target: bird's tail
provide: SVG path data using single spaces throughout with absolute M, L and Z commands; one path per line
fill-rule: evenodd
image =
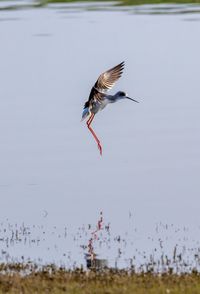
M 89 108 L 84 108 L 82 115 L 81 123 L 84 119 L 85 119 L 90 115 Z

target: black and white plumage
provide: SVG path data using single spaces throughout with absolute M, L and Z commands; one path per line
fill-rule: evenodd
M 121 61 L 121 63 L 101 74 L 92 88 L 89 97 L 88 101 L 85 103 L 84 108 L 82 115 L 82 120 L 83 120 L 88 117 L 87 125 L 92 134 L 97 142 L 100 153 L 102 156 L 102 148 L 99 140 L 94 132 L 90 126 L 93 119 L 96 113 L 100 110 L 104 109 L 107 104 L 117 102 L 118 100 L 127 99 L 137 102 L 139 101 L 137 101 L 129 97 L 128 97 L 126 93 L 122 91 L 117 92 L 115 95 L 108 95 L 107 92 L 109 90 L 113 87 L 116 82 L 121 76 L 122 75 L 125 63 Z

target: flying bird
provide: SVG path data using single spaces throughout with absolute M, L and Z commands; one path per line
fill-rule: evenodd
M 97 136 L 91 127 L 91 124 L 94 118 L 98 111 L 103 110 L 106 106 L 107 104 L 114 103 L 120 100 L 124 99 L 128 99 L 138 103 L 138 101 L 129 97 L 128 96 L 126 92 L 120 91 L 113 95 L 108 95 L 107 92 L 109 90 L 113 87 L 116 82 L 121 76 L 122 75 L 125 63 L 121 61 L 121 63 L 101 74 L 92 88 L 89 97 L 88 101 L 84 104 L 84 107 L 82 115 L 82 121 L 86 118 L 88 118 L 87 122 L 87 126 L 90 131 L 92 134 L 96 142 L 101 156 L 102 154 L 102 148 L 101 143 Z

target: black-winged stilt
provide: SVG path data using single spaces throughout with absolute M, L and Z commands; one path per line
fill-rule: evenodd
M 118 100 L 127 99 L 131 100 L 135 102 L 139 102 L 138 101 L 129 97 L 128 97 L 126 93 L 122 91 L 118 91 L 115 95 L 110 95 L 106 94 L 106 91 L 110 90 L 121 76 L 124 68 L 124 62 L 121 62 L 121 63 L 114 67 L 101 74 L 92 88 L 89 97 L 88 101 L 85 103 L 84 108 L 82 115 L 82 120 L 83 120 L 88 117 L 87 124 L 88 128 L 92 134 L 94 138 L 97 143 L 101 156 L 102 154 L 102 147 L 100 141 L 91 127 L 91 124 L 93 120 L 96 113 L 100 110 L 104 109 L 107 104 L 117 102 Z

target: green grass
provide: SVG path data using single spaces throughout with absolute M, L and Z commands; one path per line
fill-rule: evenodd
M 116 2 L 112 5 L 115 6 L 124 6 L 139 5 L 152 4 L 150 5 L 157 4 L 200 4 L 200 0 L 109 0 L 110 1 Z M 5 7 L 0 7 L 0 11 L 3 10 L 13 10 L 25 8 L 36 7 L 40 7 L 48 5 L 50 3 L 61 3 L 90 2 L 108 2 L 108 0 L 39 0 L 35 0 L 29 4 L 13 5 L 9 5 Z M 196 12 L 198 11 L 193 11 Z
M 132 273 L 125 270 L 109 270 L 102 272 L 89 272 L 78 269 L 73 271 L 67 271 L 63 269 L 57 269 L 53 267 L 46 267 L 39 271 L 32 270 L 31 274 L 25 275 L 20 275 L 20 264 L 12 273 L 8 271 L 2 273 L 3 268 L 1 268 L 0 281 L 0 293 L 4 294 L 7 293 L 12 294 L 16 293 L 31 294 L 35 293 L 42 294 L 53 293 L 58 294 L 62 293 L 75 294 L 151 294 L 176 294 L 180 293 L 191 294 L 200 294 L 200 275 L 196 272 L 188 274 L 183 274 L 179 275 L 171 273 L 159 275 L 160 274 L 146 273 L 139 274 L 132 272 Z
M 119 2 L 119 5 L 135 5 L 152 4 L 173 4 L 171 3 L 182 4 L 186 3 L 185 4 L 189 3 L 192 4 L 196 4 L 200 3 L 200 0 L 113 0 Z M 99 2 L 100 0 L 48 0 L 44 0 L 45 3 L 62 3 L 79 2 Z M 106 0 L 102 0 L 100 1 L 105 2 L 106 2 Z
M 123 0 L 122 3 L 124 5 L 133 5 L 150 4 L 167 4 L 174 3 L 178 4 L 191 3 L 195 4 L 196 3 L 200 3 L 200 0 Z

